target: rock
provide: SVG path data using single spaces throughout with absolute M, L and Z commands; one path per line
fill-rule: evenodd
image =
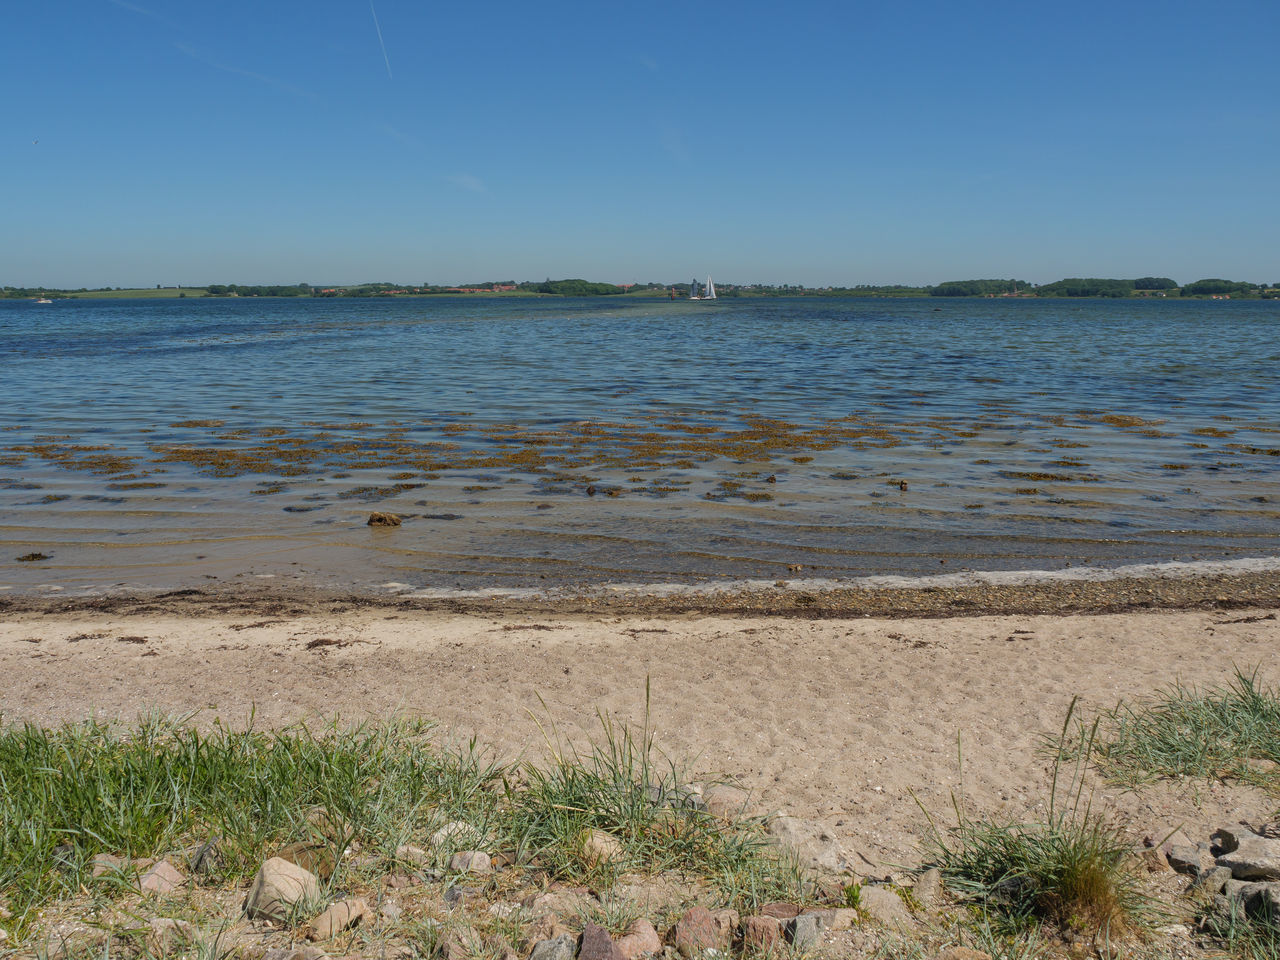
M 789 920 L 799 915 L 803 911 L 799 905 L 781 902 L 771 902 L 760 907 L 758 911 L 759 915 L 775 918 L 781 920 Z
M 667 876 L 661 875 L 653 877 L 622 879 L 613 886 L 612 896 L 619 901 L 628 901 L 637 905 L 644 914 L 650 916 L 661 914 L 676 915 L 686 906 L 696 902 L 701 891 L 696 883 Z
M 315 834 L 334 844 L 345 838 L 345 832 L 341 818 L 333 815 L 323 806 L 314 806 L 307 811 L 306 822 L 314 829 Z
M 891 890 L 877 886 L 864 885 L 860 890 L 859 909 L 872 919 L 884 924 L 899 924 L 909 922 L 911 918 L 910 912 L 899 896 Z
M 404 911 L 402 907 L 396 903 L 388 901 L 382 904 L 379 912 L 381 917 L 390 923 L 394 923 L 400 920 L 403 915 Z
M 138 878 L 138 889 L 144 894 L 152 893 L 160 895 L 170 894 L 180 889 L 186 883 L 186 878 L 171 864 L 166 860 L 162 860 L 147 868 Z
M 913 895 L 922 904 L 927 906 L 935 904 L 942 900 L 944 890 L 941 870 L 935 866 L 924 871 L 918 875 L 912 888 Z
M 324 960 L 326 954 L 319 947 L 296 945 L 292 946 L 269 949 L 263 954 L 262 960 Z
M 719 931 L 716 922 L 709 910 L 701 906 L 695 906 L 686 912 L 670 931 L 668 937 L 671 944 L 683 957 L 689 958 L 698 957 L 706 950 L 719 948 L 721 944 Z
M 454 854 L 450 860 L 449 869 L 455 872 L 463 872 L 475 874 L 488 874 L 493 872 L 491 857 L 486 853 L 478 851 L 461 851 Z
M 467 900 L 479 897 L 482 891 L 478 888 L 467 886 L 454 886 L 446 890 L 443 897 L 445 903 L 451 909 L 455 909 L 465 904 Z
M 1232 879 L 1232 871 L 1226 867 L 1215 866 L 1211 869 L 1201 872 L 1192 882 L 1188 889 L 1188 894 L 1207 894 L 1211 896 L 1221 893 L 1227 881 Z
M 96 854 L 91 863 L 91 876 L 96 879 L 110 873 L 121 873 L 132 864 L 128 858 L 107 854 Z
M 431 847 L 438 851 L 445 851 L 454 850 L 464 847 L 473 847 L 479 844 L 481 839 L 480 832 L 468 823 L 461 821 L 453 821 L 446 824 L 432 834 L 429 842 Z
M 591 899 L 586 890 L 570 889 L 561 889 L 532 894 L 521 900 L 521 905 L 535 916 L 555 915 L 561 917 L 571 916 L 585 912 Z
M 934 960 L 993 960 L 988 953 L 962 946 L 953 946 L 943 950 L 936 955 Z
M 306 901 L 317 901 L 321 895 L 319 878 L 309 871 L 289 861 L 272 857 L 261 866 L 244 901 L 244 912 L 251 919 L 263 919 L 275 921 L 286 920 L 295 909 Z
M 1223 844 L 1223 853 L 1217 857 L 1216 864 L 1230 869 L 1234 878 L 1241 880 L 1280 880 L 1280 839 L 1270 839 L 1242 831 L 1234 836 L 1235 845 L 1229 848 Z M 1218 831 L 1214 836 L 1216 841 L 1224 831 Z
M 551 939 L 542 940 L 535 944 L 528 960 L 574 960 L 577 944 L 577 938 L 570 934 L 566 933 Z
M 599 829 L 584 830 L 578 839 L 578 850 L 584 862 L 589 866 L 593 867 L 622 859 L 624 855 L 624 850 L 620 842 L 613 836 Z
M 593 922 L 587 921 L 580 939 L 578 949 L 578 960 L 624 960 L 622 952 L 612 939 L 608 931 Z
M 746 791 L 727 784 L 713 784 L 705 789 L 702 796 L 702 801 L 707 812 L 716 817 L 726 820 L 735 820 L 745 813 L 750 797 Z
M 795 857 L 801 865 L 827 873 L 839 873 L 848 867 L 848 858 L 832 830 L 825 825 L 787 816 L 778 816 L 769 821 L 767 829 L 769 833 L 783 849 Z
M 1270 882 L 1244 883 L 1235 893 L 1233 898 L 1242 906 L 1245 914 L 1251 917 L 1280 916 L 1280 883 Z
M 778 943 L 782 936 L 782 921 L 773 916 L 757 915 L 746 918 L 743 927 L 743 943 L 746 950 L 752 953 L 762 954 L 769 953 Z
M 1139 851 L 1138 856 L 1147 871 L 1152 873 L 1170 871 L 1171 867 L 1164 852 L 1159 847 L 1149 847 Z
M 423 877 L 419 874 L 394 873 L 387 876 L 385 882 L 388 888 L 396 890 L 409 888 L 420 885 L 424 882 Z
M 193 925 L 185 920 L 165 918 L 155 918 L 150 920 L 146 938 L 147 950 L 154 957 L 164 957 L 182 945 L 193 943 L 196 938 L 196 931 Z
M 366 525 L 373 527 L 397 527 L 401 525 L 402 521 L 400 517 L 391 513 L 374 511 L 370 514 Z
M 835 932 L 850 929 L 858 923 L 858 912 L 850 908 L 822 908 L 806 910 L 800 916 L 813 916 L 817 919 L 822 930 Z
M 394 855 L 396 860 L 402 862 L 421 866 L 427 863 L 428 855 L 426 851 L 419 847 L 408 844 L 397 847 Z
M 712 919 L 716 929 L 718 944 L 726 947 L 731 943 L 740 924 L 740 916 L 738 912 L 730 908 L 716 910 L 711 912 Z
M 335 863 L 331 847 L 327 844 L 307 841 L 303 841 L 289 844 L 275 854 L 277 858 L 288 861 L 324 879 L 328 879 L 332 874 L 335 867 Z
M 1193 877 L 1198 876 L 1202 869 L 1209 865 L 1205 862 L 1205 854 L 1198 846 L 1180 844 L 1170 846 L 1166 854 L 1168 865 L 1176 871 Z
M 648 920 L 642 918 L 633 922 L 628 929 L 626 934 L 617 941 L 616 945 L 624 960 L 636 960 L 640 957 L 656 954 L 662 950 L 662 942 L 656 930 Z
M 789 926 L 789 940 L 794 950 L 801 953 L 810 951 L 817 947 L 821 938 L 821 925 L 818 917 L 812 914 L 801 914 L 792 920 Z
M 308 923 L 304 931 L 305 938 L 312 941 L 330 939 L 342 931 L 355 927 L 367 918 L 371 919 L 373 915 L 367 903 L 362 898 L 336 901 Z

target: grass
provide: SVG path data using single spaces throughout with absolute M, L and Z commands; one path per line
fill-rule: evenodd
M 1228 914 L 1222 914 L 1215 911 L 1205 915 L 1201 922 L 1201 929 L 1226 947 L 1233 956 L 1251 960 L 1280 960 L 1280 917 L 1247 917 L 1238 903 L 1232 903 Z
M 1176 683 L 1152 699 L 1131 706 L 1122 704 L 1102 715 L 1102 735 L 1094 750 L 1100 768 L 1112 781 L 1132 787 L 1161 778 L 1184 777 L 1214 780 L 1236 779 L 1280 794 L 1280 768 L 1265 769 L 1270 764 L 1280 764 L 1280 693 L 1259 683 L 1256 670 L 1248 675 L 1237 668 L 1230 683 L 1198 690 Z
M 1075 707 L 1074 700 L 1059 738 L 1046 820 L 1026 824 L 969 817 L 959 800 L 953 797 L 958 824 L 949 831 L 942 831 L 932 822 L 927 848 L 953 891 L 982 910 L 1001 934 L 1029 933 L 1046 921 L 1063 929 L 1107 939 L 1140 924 L 1148 903 L 1138 890 L 1130 846 L 1115 827 L 1093 811 L 1084 791 L 1084 773 L 1092 750 L 1093 732 L 1088 733 L 1060 790 L 1060 779 L 1065 764 L 1071 763 L 1067 742 Z
M 0 728 L 0 899 L 13 915 L 4 924 L 19 939 L 31 930 L 41 907 L 87 895 L 117 899 L 130 893 L 129 878 L 90 879 L 93 856 L 168 857 L 185 872 L 196 849 L 213 841 L 218 854 L 203 884 L 245 885 L 263 861 L 290 843 L 313 843 L 327 862 L 325 893 L 375 886 L 390 873 L 405 871 L 394 852 L 404 843 L 423 843 L 445 824 L 460 821 L 472 828 L 467 842 L 515 863 L 513 879 L 590 881 L 603 891 L 622 873 L 676 869 L 702 883 L 715 899 L 747 908 L 767 900 L 799 897 L 803 878 L 797 866 L 777 853 L 756 821 L 726 826 L 702 811 L 670 762 L 657 756 L 647 724 L 639 733 L 604 720 L 604 736 L 583 749 L 560 749 L 548 765 L 498 763 L 474 742 L 450 749 L 435 743 L 429 723 L 406 720 L 313 728 L 300 725 L 274 731 L 234 730 L 217 724 L 202 732 L 186 718 L 148 717 L 132 728 L 91 721 L 50 728 L 16 723 Z M 580 838 L 586 830 L 601 830 L 620 845 L 621 856 L 601 862 L 584 855 Z M 439 867 L 459 840 L 432 851 Z

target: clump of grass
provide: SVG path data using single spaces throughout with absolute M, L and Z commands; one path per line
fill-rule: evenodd
M 1210 779 L 1238 779 L 1280 793 L 1280 771 L 1264 769 L 1269 764 L 1280 764 L 1280 693 L 1259 683 L 1256 670 L 1248 675 L 1237 668 L 1229 684 L 1199 690 L 1176 683 L 1156 697 L 1132 706 L 1122 704 L 1103 714 L 1103 736 L 1094 748 L 1102 770 L 1114 781 L 1132 786 L 1164 777 L 1186 777 Z
M 92 721 L 50 729 L 28 724 L 0 725 L 0 895 L 13 915 L 7 931 L 21 938 L 35 921 L 38 908 L 57 898 L 127 892 L 131 885 L 120 877 L 91 880 L 92 858 L 101 853 L 131 858 L 170 857 L 181 870 L 189 868 L 198 849 L 215 849 L 211 880 L 240 885 L 286 844 L 304 843 L 313 851 L 331 891 L 370 880 L 394 866 L 399 845 L 421 842 L 449 821 L 469 826 L 467 844 L 506 853 L 551 879 L 609 881 L 622 871 L 679 869 L 717 887 L 723 900 L 746 906 L 798 896 L 803 878 L 797 866 L 777 853 L 757 821 L 725 825 L 703 811 L 673 765 L 658 755 L 647 722 L 639 732 L 602 718 L 605 734 L 582 750 L 560 750 L 549 765 L 515 767 L 494 762 L 475 741 L 448 749 L 433 740 L 428 722 L 397 719 L 348 727 L 296 725 L 271 732 L 194 727 L 190 717 L 148 717 L 132 728 Z M 586 856 L 580 838 L 589 830 L 603 830 L 621 844 L 619 857 Z M 347 853 L 358 840 L 364 856 L 355 860 Z
M 1097 936 L 1117 935 L 1139 922 L 1147 904 L 1140 893 L 1133 873 L 1131 848 L 1115 827 L 1093 811 L 1084 791 L 1084 775 L 1096 730 L 1087 734 L 1061 791 L 1058 786 L 1064 763 L 1070 762 L 1068 739 L 1075 707 L 1074 700 L 1059 738 L 1046 818 L 1042 822 L 1020 823 L 970 817 L 953 795 L 958 824 L 946 833 L 933 825 L 927 842 L 929 851 L 954 891 L 982 908 L 1002 932 L 1029 932 L 1042 922 Z
M 610 879 L 627 868 L 647 871 L 675 869 L 711 880 L 726 900 L 750 905 L 797 896 L 804 878 L 799 868 L 769 844 L 760 823 L 752 820 L 726 826 L 702 810 L 674 763 L 656 750 L 649 720 L 647 685 L 645 721 L 639 730 L 617 725 L 601 714 L 603 736 L 583 750 L 560 744 L 554 730 L 544 732 L 553 757 L 547 766 L 525 765 L 526 788 L 512 797 L 509 830 L 518 847 L 551 868 L 554 874 L 571 879 Z M 584 857 L 582 837 L 591 830 L 603 831 L 620 844 L 620 855 L 603 860 Z
M 409 832 L 424 829 L 433 817 L 465 809 L 472 823 L 483 824 L 492 814 L 497 799 L 489 785 L 500 771 L 473 748 L 445 751 L 429 741 L 429 723 L 400 720 L 341 728 L 334 724 L 316 730 L 300 725 L 272 732 L 235 731 L 216 725 L 206 733 L 188 724 L 189 718 L 152 717 L 131 728 L 91 721 L 50 729 L 24 723 L 0 729 L 0 885 L 21 928 L 33 906 L 80 890 L 95 854 L 108 853 L 135 858 L 165 856 L 216 839 L 223 879 L 245 880 L 283 844 L 301 839 L 325 843 L 336 867 L 333 883 L 341 882 L 344 849 L 357 836 L 368 846 L 385 849 Z
M 1249 960 L 1280 960 L 1280 916 L 1268 913 L 1249 918 L 1238 902 L 1233 901 L 1227 913 L 1210 912 L 1201 919 L 1200 929 L 1224 945 L 1231 955 Z

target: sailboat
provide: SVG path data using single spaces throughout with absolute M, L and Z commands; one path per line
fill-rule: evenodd
M 708 275 L 707 282 L 704 289 L 703 287 L 700 294 L 700 286 L 696 278 L 691 283 L 691 291 L 690 300 L 713 300 L 717 298 L 712 278 Z

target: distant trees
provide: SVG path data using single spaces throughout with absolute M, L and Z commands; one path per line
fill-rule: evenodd
M 609 283 L 587 281 L 582 279 L 568 279 L 553 281 L 548 279 L 541 283 L 527 282 L 518 285 L 518 289 L 533 292 L 566 296 L 596 296 L 622 294 L 626 292 L 625 288 Z
M 929 289 L 929 295 L 940 297 L 975 296 L 987 296 L 1004 294 L 1030 289 L 1031 285 L 1024 281 L 993 279 L 950 281 L 941 283 Z
M 1230 281 L 1214 278 L 1200 280 L 1184 285 L 1181 292 L 1183 296 L 1203 296 L 1226 295 L 1237 296 L 1251 294 L 1255 291 L 1256 285 L 1248 282 Z
M 1174 280 L 1167 278 L 1143 277 L 1135 280 L 1132 282 L 1134 290 L 1165 290 L 1176 289 L 1178 286 Z
M 1041 286 L 1037 289 L 1037 296 L 1060 297 L 1098 297 L 1121 298 L 1130 296 L 1134 289 L 1134 281 L 1130 280 L 1097 278 L 1069 278 Z
M 228 296 L 251 297 L 294 297 L 311 295 L 311 289 L 307 284 L 283 286 L 279 285 L 263 285 L 211 284 L 206 287 L 207 295 L 217 297 Z

